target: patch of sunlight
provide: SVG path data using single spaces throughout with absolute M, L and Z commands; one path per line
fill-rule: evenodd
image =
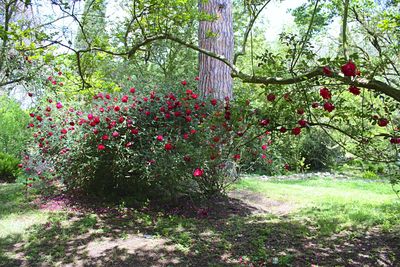
M 6 236 L 14 234 L 22 234 L 26 229 L 35 224 L 45 223 L 48 218 L 48 214 L 43 212 L 35 211 L 22 214 L 12 214 L 4 218 L 0 219 L 0 238 L 6 237 Z

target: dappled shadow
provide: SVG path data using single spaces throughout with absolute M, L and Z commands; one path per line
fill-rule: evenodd
M 176 205 L 150 205 L 140 209 L 120 208 L 103 208 L 88 201 L 84 204 L 75 200 L 66 201 L 68 212 L 52 213 L 48 222 L 30 227 L 23 242 L 20 236 L 10 236 L 0 239 L 0 266 L 40 266 L 44 265 L 79 266 L 247 266 L 250 261 L 255 266 L 308 266 L 312 264 L 324 266 L 393 266 L 400 265 L 400 237 L 372 226 L 367 230 L 361 229 L 341 229 L 335 215 L 343 212 L 345 207 L 339 206 L 312 208 L 302 211 L 309 220 L 304 220 L 295 214 L 265 213 L 283 203 L 261 199 L 261 195 L 249 195 L 242 192 L 230 197 L 216 197 L 202 202 L 181 201 Z M 399 212 L 399 203 L 375 206 L 397 216 Z M 369 218 L 363 214 L 355 213 L 351 220 L 355 223 L 365 224 Z M 263 203 L 262 207 L 254 206 L 253 203 Z M 17 256 L 12 258 L 9 253 Z

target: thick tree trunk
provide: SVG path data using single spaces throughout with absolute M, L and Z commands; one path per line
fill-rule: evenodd
M 233 25 L 232 8 L 232 0 L 199 0 L 199 11 L 205 13 L 215 16 L 215 20 L 209 21 L 200 21 L 199 30 L 199 47 L 226 57 L 231 63 L 233 59 L 234 47 Z M 221 100 L 228 96 L 232 100 L 232 92 L 233 82 L 230 69 L 227 65 L 220 61 L 210 57 L 200 52 L 199 57 L 199 74 L 200 80 L 199 85 L 199 89 L 203 97 L 210 96 Z

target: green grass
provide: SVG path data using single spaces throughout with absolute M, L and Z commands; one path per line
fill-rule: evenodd
M 31 203 L 32 195 L 26 197 L 24 193 L 23 186 L 19 184 L 0 184 L 0 237 L 5 237 L 9 235 L 16 234 L 21 234 L 31 225 L 45 221 L 47 217 L 47 214 L 40 211 L 35 208 Z
M 352 228 L 362 228 L 375 226 L 379 226 L 386 230 L 390 230 L 400 225 L 400 204 L 399 200 L 392 190 L 391 185 L 385 182 L 368 182 L 361 180 L 338 180 L 315 178 L 317 179 L 297 180 L 272 180 L 266 181 L 254 178 L 247 178 L 242 180 L 234 186 L 235 189 L 250 190 L 261 194 L 266 197 L 271 199 L 290 203 L 297 208 L 292 216 L 310 220 L 318 227 L 320 234 L 326 235 L 339 232 L 339 231 Z
M 153 260 L 153 265 L 166 265 L 156 261 L 171 255 L 180 258 L 183 265 L 201 266 L 205 261 L 211 266 L 226 266 L 226 256 L 231 262 L 264 263 L 269 266 L 273 263 L 279 266 L 289 266 L 298 263 L 309 265 L 313 262 L 322 266 L 330 265 L 337 258 L 341 258 L 341 253 L 335 252 L 335 246 L 354 245 L 351 250 L 356 252 L 350 257 L 358 257 L 357 251 L 366 248 L 382 253 L 383 246 L 394 263 L 399 252 L 397 246 L 400 241 L 391 235 L 400 229 L 400 202 L 392 190 L 390 184 L 376 181 L 317 179 L 299 180 L 274 180 L 264 181 L 254 177 L 241 179 L 232 189 L 252 191 L 262 195 L 274 203 L 281 203 L 293 208 L 284 216 L 274 214 L 242 215 L 235 213 L 229 215 L 203 218 L 166 215 L 161 212 L 124 211 L 124 216 L 117 216 L 113 213 L 101 215 L 88 213 L 46 212 L 39 210 L 30 203 L 35 196 L 25 197 L 23 187 L 15 184 L 0 184 L 0 266 L 19 266 L 23 263 L 30 266 L 47 265 L 51 266 L 81 263 L 96 265 L 100 261 L 112 258 L 114 265 L 127 266 L 147 266 L 152 253 L 143 252 L 143 258 L 126 255 L 123 250 L 113 249 L 105 252 L 104 258 L 89 258 L 85 249 L 89 244 L 93 244 L 106 238 L 117 243 L 137 235 L 148 236 L 155 239 L 163 239 L 176 248 L 174 252 L 152 251 L 164 255 Z M 362 239 L 370 229 L 379 229 L 368 239 Z M 378 262 L 371 255 L 366 264 L 373 267 Z M 235 208 L 246 211 L 247 207 L 239 201 Z M 311 249 L 306 247 L 311 243 L 319 245 Z M 314 254 L 318 254 L 319 262 L 315 262 Z M 337 261 L 336 265 L 341 266 L 343 262 Z M 209 203 L 212 209 L 216 203 Z

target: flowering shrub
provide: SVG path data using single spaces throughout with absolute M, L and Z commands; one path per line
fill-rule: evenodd
M 155 196 L 172 197 L 180 193 L 214 193 L 222 190 L 237 177 L 236 168 L 241 159 L 242 148 L 254 137 L 255 132 L 248 130 L 254 126 L 261 126 L 262 133 L 270 123 L 266 118 L 259 119 L 249 105 L 233 107 L 229 100 L 221 101 L 214 99 L 201 100 L 197 93 L 185 87 L 180 93 L 163 93 L 151 91 L 149 95 L 141 95 L 132 87 L 125 94 L 113 95 L 102 93 L 96 94 L 87 110 L 77 110 L 58 101 L 48 100 L 45 106 L 30 114 L 32 121 L 29 126 L 33 130 L 37 155 L 33 169 L 41 167 L 39 171 L 43 177 L 45 166 L 50 166 L 47 171 L 55 176 L 59 176 L 70 189 L 82 189 L 104 195 L 133 195 L 139 198 L 145 198 L 151 195 Z M 258 155 L 263 151 L 260 144 Z

